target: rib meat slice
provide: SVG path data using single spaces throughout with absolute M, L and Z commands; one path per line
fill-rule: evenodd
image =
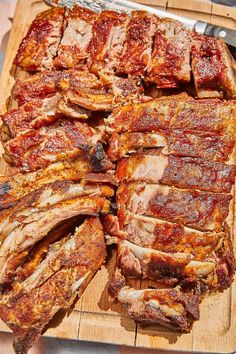
M 227 288 L 231 285 L 235 271 L 235 262 L 230 232 L 227 224 L 224 225 L 224 232 L 214 243 L 213 241 L 205 251 L 203 243 L 195 248 L 196 258 L 190 251 L 180 252 L 164 252 L 159 249 L 153 249 L 137 245 L 127 240 L 113 237 L 112 242 L 118 243 L 117 265 L 125 277 L 138 278 L 147 278 L 156 280 L 158 284 L 175 285 L 180 284 L 186 287 L 194 287 L 200 283 L 203 294 L 207 290 L 223 290 Z
M 2 140 L 5 141 L 11 138 L 15 138 L 19 132 L 24 131 L 28 129 L 37 129 L 41 127 L 46 126 L 51 124 L 60 118 L 60 116 L 56 114 L 56 101 L 51 109 L 45 101 L 41 100 L 34 100 L 24 104 L 17 109 L 14 109 L 6 113 L 1 117 L 3 124 L 1 128 L 2 136 Z M 60 98 L 60 95 L 55 97 L 55 99 L 58 98 L 58 102 Z
M 150 100 L 151 98 L 144 95 L 144 89 L 140 79 L 139 78 L 129 77 L 127 78 L 110 75 L 104 73 L 100 75 L 101 82 L 102 81 L 106 87 L 110 87 L 113 93 L 113 108 L 122 104 L 126 105 L 131 102 L 144 102 Z
M 232 155 L 235 143 L 233 138 L 228 136 L 202 132 L 194 133 L 178 130 L 161 130 L 157 133 L 127 132 L 122 134 L 112 133 L 112 134 L 109 140 L 109 145 L 107 153 L 109 158 L 113 161 L 116 161 L 130 154 L 135 152 L 139 149 L 152 148 L 161 148 L 163 154 L 172 154 L 177 156 L 198 157 L 208 160 L 213 160 L 222 162 L 229 160 Z
M 133 11 L 132 16 L 128 24 L 126 32 L 126 37 L 124 46 L 117 71 L 120 73 L 125 74 L 144 76 L 146 69 L 149 64 L 151 59 L 153 38 L 156 30 L 158 19 L 155 15 L 150 14 L 145 11 Z
M 26 70 L 33 71 L 40 71 L 46 69 L 51 69 L 53 65 L 53 59 L 55 55 L 56 57 L 58 47 L 61 39 L 63 29 L 64 15 L 64 9 L 57 7 L 41 13 L 37 15 L 35 19 L 31 25 L 26 36 L 23 40 L 18 50 L 14 63 L 19 66 Z
M 15 287 L 15 282 L 22 282 L 28 278 L 29 276 L 33 274 L 36 269 L 40 264 L 46 257 L 50 250 L 52 244 L 60 240 L 64 237 L 69 237 L 73 232 L 74 234 L 75 227 L 79 225 L 80 223 L 84 221 L 84 216 L 77 216 L 63 222 L 57 226 L 48 233 L 46 237 L 45 237 L 37 243 L 35 245 L 31 250 L 19 268 L 16 269 L 14 281 L 12 285 L 8 290 L 9 291 Z
M 227 47 L 224 41 L 221 39 L 193 34 L 192 57 L 192 69 L 198 98 L 221 97 L 224 95 L 228 98 L 236 98 L 236 64 Z
M 103 85 L 101 81 L 94 74 L 90 73 L 86 70 L 75 70 L 71 69 L 57 84 L 57 88 L 62 95 L 72 103 L 93 111 L 102 110 L 108 111 L 112 110 L 113 93 L 111 89 Z
M 118 241 L 117 265 L 121 270 L 122 275 L 135 278 L 148 278 L 157 280 L 165 283 L 174 285 L 184 280 L 195 284 L 199 281 L 203 281 L 207 283 L 210 283 L 214 274 L 217 264 L 213 257 L 209 258 L 209 260 L 199 261 L 195 260 L 191 254 L 183 253 L 167 253 L 138 246 L 126 240 Z
M 13 207 L 4 211 L 0 215 L 0 238 L 2 242 L 0 249 L 0 262 L 1 266 L 0 277 L 0 283 L 2 284 L 11 282 L 15 270 L 23 261 L 32 247 L 40 240 L 44 238 L 48 233 L 52 229 L 61 222 L 77 215 L 97 215 L 101 212 L 108 212 L 110 205 L 108 198 L 114 195 L 113 187 L 103 185 L 90 185 L 86 186 L 68 181 L 57 181 L 44 186 L 30 193 L 24 197 Z
M 222 232 L 222 224 L 227 217 L 229 212 L 229 205 L 232 198 L 231 194 L 223 194 L 202 192 L 194 190 L 180 190 L 173 187 L 150 184 L 138 183 L 121 184 L 117 192 L 117 202 L 118 208 L 123 208 L 133 213 L 136 213 L 141 215 L 152 216 L 172 222 L 176 222 L 186 226 L 204 231 L 211 231 Z
M 119 60 L 122 50 L 125 39 L 126 32 L 126 28 L 128 21 L 128 17 L 126 14 L 113 11 L 102 11 L 99 15 L 96 21 L 93 26 L 93 35 L 89 47 L 91 58 L 91 63 L 90 70 L 96 74 L 99 74 L 101 71 L 113 73 L 119 64 Z
M 64 97 L 62 97 L 59 101 L 57 106 L 56 108 L 57 112 L 70 117 L 78 119 L 87 119 L 91 117 L 91 112 L 88 110 L 70 102 Z
M 235 132 L 235 128 L 236 106 L 234 101 L 221 101 L 216 99 L 208 100 L 195 100 L 184 94 L 174 96 L 164 97 L 158 99 L 154 99 L 148 102 L 124 106 L 115 109 L 108 119 L 106 120 L 109 131 L 113 131 L 118 133 L 131 132 L 158 132 L 162 129 L 179 129 L 194 132 L 209 132 L 219 134 L 229 134 L 234 140 Z
M 43 100 L 52 98 L 56 93 L 56 86 L 57 81 L 61 79 L 65 74 L 61 71 L 44 71 L 33 75 L 23 81 L 18 79 L 15 84 L 12 90 L 12 94 L 13 98 L 17 101 L 20 106 L 27 102 L 31 103 L 31 101 L 37 99 Z
M 47 167 L 51 163 L 62 160 L 85 154 L 88 149 L 97 142 L 99 136 L 94 129 L 91 128 L 85 123 L 68 119 L 62 119 L 47 127 L 43 127 L 37 130 L 30 129 L 18 134 L 16 138 L 10 140 L 5 143 L 5 159 L 9 162 L 20 168 L 24 171 L 28 172 Z
M 122 209 L 118 210 L 118 218 L 110 214 L 105 216 L 103 219 L 103 225 L 107 235 L 108 244 L 109 243 L 113 242 L 113 238 L 126 239 L 132 243 L 141 247 L 149 248 L 167 253 L 183 253 L 192 254 L 195 260 L 203 261 L 213 253 L 221 244 L 224 237 L 225 233 L 205 232 L 189 228 L 179 224 L 173 223 L 163 220 L 131 213 Z
M 161 154 L 159 150 L 154 149 L 146 152 L 138 153 L 125 159 L 119 161 L 117 165 L 116 174 L 118 181 L 144 181 L 154 183 L 159 183 L 182 188 L 188 188 L 217 192 L 230 193 L 235 180 L 236 172 L 235 166 L 225 164 L 221 162 L 206 161 L 202 159 L 191 158 L 187 157 L 177 157 L 172 155 L 168 156 Z
M 95 147 L 91 148 L 86 155 L 87 156 L 77 157 L 63 161 L 56 162 L 43 169 L 33 172 L 24 174 L 18 173 L 9 179 L 6 178 L 0 185 L 0 210 L 8 208 L 14 205 L 21 197 L 34 190 L 41 187 L 46 184 L 56 181 L 65 180 L 78 181 L 88 173 L 93 172 L 103 172 L 111 169 L 114 167 L 107 158 L 102 146 L 99 142 Z
M 147 70 L 147 80 L 156 84 L 158 88 L 171 88 L 178 87 L 180 82 L 189 82 L 191 69 L 190 66 L 190 33 L 185 29 L 181 23 L 175 20 L 164 18 L 158 22 L 154 40 L 154 47 L 150 63 Z
M 109 139 L 109 144 L 107 154 L 112 161 L 116 161 L 134 152 L 139 149 L 146 148 L 154 148 L 156 147 L 161 148 L 165 148 L 167 145 L 167 137 L 165 132 L 153 133 L 142 133 L 138 132 L 128 133 L 128 132 L 120 135 L 116 133 L 112 133 L 111 137 Z
M 62 308 L 67 309 L 72 305 L 77 295 L 81 296 L 83 291 L 93 276 L 100 267 L 104 261 L 106 256 L 106 250 L 102 228 L 98 218 L 88 218 L 75 232 L 71 237 L 53 245 L 50 250 L 45 260 L 41 263 L 33 274 L 22 283 L 17 283 L 15 289 L 8 294 L 2 297 L 0 303 L 0 316 L 14 332 L 14 348 L 17 354 L 26 354 L 33 343 L 37 341 L 43 329 L 53 316 Z M 56 262 L 52 261 L 56 258 Z
M 87 9 L 77 6 L 75 6 L 67 12 L 66 17 L 67 25 L 65 30 L 58 50 L 58 54 L 54 61 L 55 67 L 62 69 L 68 69 L 76 67 L 79 64 L 83 63 L 89 56 L 88 46 L 92 37 L 92 28 L 95 21 L 97 17 L 97 14 Z
M 199 291 L 193 291 L 183 292 L 180 287 L 165 289 L 152 289 L 136 290 L 131 288 L 125 287 L 125 279 L 117 271 L 110 283 L 109 289 L 109 293 L 126 307 L 127 310 L 132 319 L 143 324 L 161 325 L 169 328 L 173 330 L 184 331 L 190 331 L 191 328 L 194 321 L 199 319 L 199 304 L 201 299 L 199 295 Z

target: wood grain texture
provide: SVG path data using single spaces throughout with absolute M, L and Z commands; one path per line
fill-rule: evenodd
M 129 319 L 125 311 L 119 304 L 115 304 L 110 301 L 107 292 L 107 282 L 114 266 L 115 260 L 115 252 L 110 250 L 109 260 L 95 276 L 85 291 L 81 299 L 75 304 L 74 308 L 66 313 L 62 312 L 51 321 L 46 331 L 45 335 L 74 339 L 89 340 L 140 347 L 187 352 L 196 351 L 207 353 L 233 353 L 236 349 L 236 338 L 235 334 L 236 324 L 236 283 L 226 292 L 209 297 L 201 306 L 201 317 L 189 334 L 174 333 L 166 329 L 154 327 L 142 328 Z M 48 8 L 42 0 L 18 0 L 13 24 L 0 82 L 1 105 L 0 110 L 1 114 L 15 105 L 9 97 L 15 79 L 28 75 L 12 65 L 17 49 L 31 22 L 36 14 Z M 223 6 L 211 4 L 207 1 L 190 0 L 137 0 L 137 2 L 152 6 L 156 6 L 174 13 L 236 29 L 236 9 L 231 9 Z M 0 174 L 9 174 L 13 171 L 4 161 L 0 160 Z M 132 354 L 133 350 L 124 347 L 121 352 L 125 354 Z M 0 321 L 0 330 L 8 331 L 6 325 Z M 143 353 L 141 348 L 139 354 Z

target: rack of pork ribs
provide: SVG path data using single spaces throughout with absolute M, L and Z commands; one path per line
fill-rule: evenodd
M 13 177 L 1 177 L 0 194 L 0 281 L 1 287 L 0 316 L 14 332 L 14 347 L 17 354 L 25 354 L 38 337 L 49 320 L 62 308 L 70 307 L 106 259 L 106 244 L 117 244 L 117 263 L 108 288 L 110 295 L 125 306 L 133 319 L 144 324 L 157 324 L 181 331 L 189 331 L 194 321 L 199 318 L 199 304 L 208 293 L 225 290 L 232 283 L 235 266 L 232 243 L 231 224 L 235 171 L 234 160 L 236 117 L 236 93 L 235 62 L 224 42 L 220 39 L 201 36 L 185 29 L 181 23 L 167 18 L 162 19 L 143 11 L 134 11 L 131 16 L 111 11 L 105 11 L 98 14 L 76 6 L 71 10 L 54 8 L 40 14 L 34 20 L 20 46 L 14 63 L 29 73 L 25 80 L 17 80 L 12 90 L 12 96 L 19 106 L 2 115 L 1 135 L 4 148 L 4 159 L 19 170 Z M 130 287 L 130 279 L 150 281 L 151 286 L 141 290 Z

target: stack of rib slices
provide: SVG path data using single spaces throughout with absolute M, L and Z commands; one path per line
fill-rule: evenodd
M 105 217 L 104 223 L 110 243 L 117 243 L 117 267 L 110 285 L 110 294 L 126 306 L 132 318 L 143 323 L 161 324 L 176 330 L 190 330 L 193 321 L 199 318 L 199 303 L 206 293 L 224 290 L 231 285 L 235 267 L 229 222 L 230 218 L 229 214 L 232 197 L 231 192 L 235 177 L 235 166 L 228 163 L 233 152 L 234 127 L 230 125 L 230 113 L 225 115 L 226 110 L 235 110 L 235 105 L 231 102 L 194 100 L 184 95 L 156 99 L 146 103 L 130 105 L 115 109 L 107 121 L 111 134 L 108 155 L 113 160 L 119 159 L 116 169 L 116 176 L 119 185 L 116 195 L 116 199 L 118 211 L 117 216 L 109 215 Z M 151 289 L 136 290 L 129 287 L 129 278 L 151 279 Z
M 24 354 L 37 339 L 48 321 L 62 308 L 68 308 L 83 291 L 106 257 L 105 234 L 108 245 L 117 244 L 117 263 L 109 287 L 109 294 L 124 305 L 133 319 L 142 323 L 163 325 L 175 330 L 189 331 L 194 321 L 199 318 L 199 304 L 208 293 L 222 291 L 230 286 L 235 269 L 232 241 L 232 213 L 235 172 L 234 160 L 236 115 L 236 91 L 235 62 L 223 40 L 198 35 L 185 29 L 181 23 L 167 18 L 161 19 L 144 11 L 134 11 L 131 16 L 113 11 L 105 11 L 98 14 L 79 6 L 69 10 L 54 8 L 39 14 L 33 22 L 17 53 L 15 64 L 25 71 L 24 79 L 16 81 L 11 94 L 18 107 L 3 114 L 1 131 L 5 160 L 18 170 L 12 177 L 1 177 L 0 194 L 0 281 L 2 293 L 0 300 L 0 316 L 10 327 L 15 334 L 14 347 L 17 354 Z M 131 288 L 131 283 L 139 286 Z

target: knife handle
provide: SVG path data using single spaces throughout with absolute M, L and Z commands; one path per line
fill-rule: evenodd
M 206 24 L 206 26 L 204 30 L 204 34 L 209 36 L 216 37 L 223 39 L 226 43 L 235 49 L 236 49 L 236 31 L 231 29 L 214 25 L 210 24 Z

